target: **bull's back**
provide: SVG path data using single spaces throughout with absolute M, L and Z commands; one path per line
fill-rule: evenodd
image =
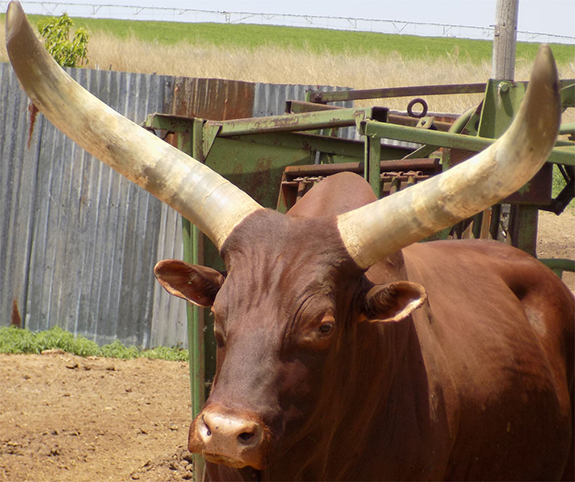
M 288 211 L 287 215 L 312 218 L 322 216 L 338 215 L 358 208 L 377 200 L 377 198 L 370 186 L 362 177 L 350 172 L 342 172 L 337 174 L 330 176 L 317 184 L 298 202 Z
M 574 302 L 573 295 L 553 273 L 529 255 L 500 243 L 480 241 L 447 241 L 414 245 L 403 251 L 410 280 L 424 284 L 428 294 L 428 304 L 413 317 L 425 356 L 439 366 L 437 373 L 430 373 L 431 383 L 453 382 L 457 395 L 454 433 L 456 441 L 447 473 L 450 479 L 508 479 L 534 476 L 543 479 L 560 478 L 570 452 L 572 468 L 573 397 L 573 338 Z

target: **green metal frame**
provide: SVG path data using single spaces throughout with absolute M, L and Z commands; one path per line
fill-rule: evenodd
M 474 84 L 467 86 L 429 86 L 417 88 L 385 89 L 365 91 L 309 92 L 305 102 L 288 101 L 289 114 L 267 117 L 217 121 L 160 114 L 149 115 L 144 127 L 176 134 L 178 148 L 212 168 L 249 194 L 264 207 L 285 210 L 290 206 L 278 204 L 282 176 L 287 167 L 325 164 L 361 166 L 364 174 L 377 196 L 381 197 L 381 171 L 385 161 L 423 158 L 443 152 L 444 169 L 450 166 L 449 150 L 456 149 L 472 153 L 487 148 L 505 130 L 512 119 L 525 93 L 525 84 L 491 81 L 486 84 Z M 486 92 L 481 111 L 472 108 L 454 123 L 436 122 L 434 118 L 414 119 L 390 114 L 387 108 L 337 108 L 324 103 L 335 101 L 367 98 L 457 93 Z M 199 308 L 189 305 L 188 326 L 192 412 L 194 418 L 201 410 L 207 395 L 206 381 L 211 380 L 215 372 L 214 345 L 211 316 Z M 201 264 L 225 270 L 215 246 L 185 219 L 183 223 L 185 261 L 195 264 Z M 528 205 L 519 210 L 518 219 L 523 222 L 518 245 L 530 252 L 537 227 L 536 218 L 538 207 Z M 570 167 L 575 167 L 575 142 L 562 141 L 551 153 L 548 162 Z M 563 81 L 562 99 L 564 107 L 575 105 L 575 81 Z M 363 140 L 344 139 L 332 136 L 337 129 L 355 126 Z M 575 270 L 575 263 L 571 260 L 544 260 L 554 271 Z M 385 138 L 421 144 L 418 149 L 386 145 Z M 201 475 L 204 460 L 197 456 L 194 463 L 196 474 Z M 566 125 L 561 132 L 574 135 L 575 125 Z M 434 237 L 446 237 L 449 229 Z M 523 190 L 530 191 L 529 185 Z M 470 134 L 461 134 L 465 130 Z

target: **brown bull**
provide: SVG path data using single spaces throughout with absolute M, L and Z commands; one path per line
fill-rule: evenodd
M 314 217 L 319 206 L 327 207 L 328 216 L 376 200 L 367 182 L 352 174 L 341 174 L 323 181 L 299 202 L 287 217 L 268 211 L 248 217 L 227 240 L 222 250 L 228 269 L 226 280 L 217 272 L 168 260 L 159 264 L 155 272 L 172 293 L 204 306 L 213 304 L 218 352 L 217 376 L 206 407 L 191 425 L 189 449 L 205 455 L 211 480 L 489 480 L 557 479 L 562 475 L 570 449 L 572 419 L 569 386 L 573 379 L 573 299 L 569 291 L 551 271 L 526 253 L 496 242 L 454 241 L 414 244 L 374 265 L 366 272 L 356 266 L 346 253 L 331 217 Z
M 468 480 L 573 479 L 573 296 L 554 274 L 527 254 L 497 243 L 453 241 L 413 244 L 422 238 L 488 207 L 523 185 L 541 167 L 556 139 L 560 114 L 557 74 L 549 48 L 540 49 L 525 101 L 513 125 L 497 143 L 462 166 L 382 200 L 376 200 L 364 180 L 344 173 L 319 183 L 287 216 L 264 209 L 221 177 L 103 106 L 62 72 L 39 45 L 17 2 L 12 2 L 7 15 L 7 49 L 19 79 L 35 104 L 64 132 L 95 155 L 182 213 L 213 240 L 226 262 L 227 274 L 170 260 L 157 264 L 156 275 L 169 292 L 202 306 L 213 306 L 217 351 L 217 376 L 207 404 L 190 428 L 189 449 L 205 456 L 209 480 Z

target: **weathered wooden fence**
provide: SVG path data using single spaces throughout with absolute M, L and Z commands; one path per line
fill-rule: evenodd
M 9 325 L 14 303 L 18 308 L 24 326 L 33 330 L 42 330 L 56 325 L 102 344 L 118 339 L 124 343 L 150 347 L 158 345 L 186 345 L 186 316 L 185 303 L 167 295 L 153 279 L 153 265 L 162 258 L 182 258 L 181 222 L 175 212 L 85 152 L 57 130 L 40 114 L 34 112 L 9 63 L 0 63 L 0 326 Z M 96 96 L 125 116 L 138 123 L 143 122 L 149 113 L 161 112 L 221 120 L 283 113 L 286 99 L 303 100 L 307 89 L 315 86 L 259 84 L 215 79 L 197 79 L 82 69 L 69 69 L 71 76 Z

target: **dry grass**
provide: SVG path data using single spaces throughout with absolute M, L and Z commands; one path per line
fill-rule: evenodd
M 334 85 L 363 89 L 418 85 L 485 82 L 491 75 L 491 63 L 472 64 L 467 60 L 460 59 L 457 53 L 433 60 L 406 60 L 396 53 L 371 55 L 317 54 L 295 49 L 284 49 L 272 45 L 248 49 L 181 43 L 174 45 L 147 43 L 133 37 L 121 41 L 115 36 L 95 32 L 90 39 L 89 48 L 90 68 L 204 78 L 222 78 L 255 82 L 289 84 Z M 460 113 L 481 100 L 481 95 L 465 96 L 437 96 L 428 99 L 430 111 Z M 531 69 L 531 63 L 517 59 L 516 80 L 527 80 Z M 575 64 L 559 65 L 561 78 L 575 78 Z M 407 100 L 384 100 L 385 105 L 393 109 L 405 110 Z M 0 29 L 0 61 L 7 61 L 4 38 L 4 25 Z
M 360 89 L 429 84 L 482 82 L 489 77 L 490 65 L 474 66 L 462 63 L 457 59 L 447 58 L 432 63 L 402 59 L 398 54 L 364 56 L 338 55 L 327 53 L 320 55 L 294 49 L 285 50 L 275 46 L 258 47 L 252 50 L 182 44 L 174 46 L 158 46 L 131 39 L 120 44 L 113 38 L 97 37 L 91 41 L 89 54 L 92 68 L 99 68 L 205 78 L 222 78 L 255 82 L 288 84 L 337 85 Z M 470 105 L 464 98 L 448 100 L 437 98 L 437 104 L 429 107 L 433 110 L 460 112 Z M 405 108 L 405 101 L 396 101 L 392 108 Z
M 461 59 L 455 54 L 442 59 L 424 60 L 406 60 L 396 53 L 373 55 L 338 55 L 330 53 L 319 54 L 293 49 L 284 49 L 272 45 L 255 48 L 251 50 L 210 45 L 194 45 L 183 43 L 171 46 L 144 43 L 140 40 L 133 38 L 121 42 L 115 37 L 100 34 L 93 36 L 90 42 L 90 67 L 95 68 L 205 78 L 221 78 L 266 83 L 324 85 L 333 85 L 364 89 L 417 85 L 485 82 L 491 75 L 491 64 L 487 62 L 477 65 Z M 430 111 L 460 113 L 481 101 L 482 95 L 466 95 L 462 96 L 437 96 L 428 98 Z M 516 80 L 528 80 L 532 64 L 518 59 L 516 73 Z M 393 109 L 405 110 L 407 99 L 382 101 L 385 105 Z M 571 78 L 575 76 L 575 69 L 573 64 L 559 66 L 562 78 Z

